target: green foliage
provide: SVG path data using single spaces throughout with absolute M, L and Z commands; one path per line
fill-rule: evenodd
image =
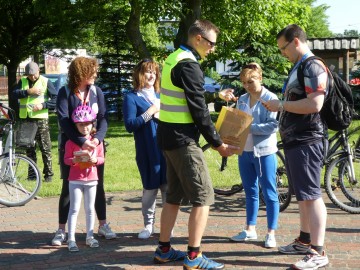
M 311 14 L 310 18 L 309 19 L 311 23 L 305 29 L 308 37 L 311 38 L 333 37 L 333 33 L 329 30 L 328 15 L 326 15 L 326 11 L 331 7 L 325 4 L 323 4 L 319 6 L 313 6 Z M 314 5 L 315 0 L 311 0 L 311 4 Z

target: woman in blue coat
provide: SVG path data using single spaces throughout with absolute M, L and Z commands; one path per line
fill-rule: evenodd
M 153 61 L 149 59 L 144 59 L 138 63 L 134 69 L 133 76 L 133 82 L 134 90 L 126 95 L 123 102 L 123 111 L 125 127 L 127 131 L 134 134 L 136 153 L 136 161 L 141 177 L 143 186 L 142 207 L 142 212 L 144 220 L 144 227 L 138 236 L 141 239 L 147 239 L 153 234 L 154 230 L 155 213 L 156 199 L 159 188 L 162 195 L 162 201 L 165 202 L 166 190 L 166 174 L 165 170 L 166 166 L 162 153 L 157 144 L 156 140 L 157 120 L 160 107 L 159 91 L 160 89 L 160 75 L 159 66 Z

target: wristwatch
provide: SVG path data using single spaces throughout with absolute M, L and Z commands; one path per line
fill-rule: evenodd
M 284 109 L 283 103 L 284 103 L 281 99 L 278 106 L 278 111 L 282 112 Z

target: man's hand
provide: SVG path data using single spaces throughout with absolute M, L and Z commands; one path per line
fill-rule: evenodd
M 223 144 L 216 148 L 214 149 L 218 151 L 221 156 L 226 157 L 230 156 L 240 151 L 240 148 L 236 146 L 230 145 L 223 143 Z
M 229 88 L 227 89 L 225 89 L 219 92 L 219 98 L 228 102 L 229 101 L 237 101 L 238 99 L 238 97 L 235 97 L 234 92 L 234 90 Z
M 35 104 L 32 108 L 34 112 L 38 111 L 43 109 L 43 105 L 41 104 Z
M 272 112 L 276 112 L 279 111 L 279 110 L 281 106 L 281 101 L 279 100 L 272 99 L 274 100 L 270 100 L 265 102 L 266 101 L 261 101 L 261 104 L 268 110 Z
M 37 96 L 41 95 L 41 89 L 34 87 L 27 89 L 28 96 L 29 95 L 33 95 Z

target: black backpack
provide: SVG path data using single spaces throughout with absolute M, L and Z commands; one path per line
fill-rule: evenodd
M 304 76 L 303 72 L 306 62 L 315 59 L 319 60 L 323 62 L 327 69 L 328 75 L 331 79 L 329 88 L 325 98 L 323 106 L 320 112 L 320 116 L 326 124 L 329 129 L 336 131 L 342 130 L 347 128 L 350 124 L 353 116 L 354 106 L 354 100 L 352 95 L 352 91 L 349 85 L 345 82 L 334 72 L 327 67 L 323 59 L 316 56 L 311 56 L 304 60 L 298 68 L 297 73 L 298 80 L 301 86 L 304 87 Z

